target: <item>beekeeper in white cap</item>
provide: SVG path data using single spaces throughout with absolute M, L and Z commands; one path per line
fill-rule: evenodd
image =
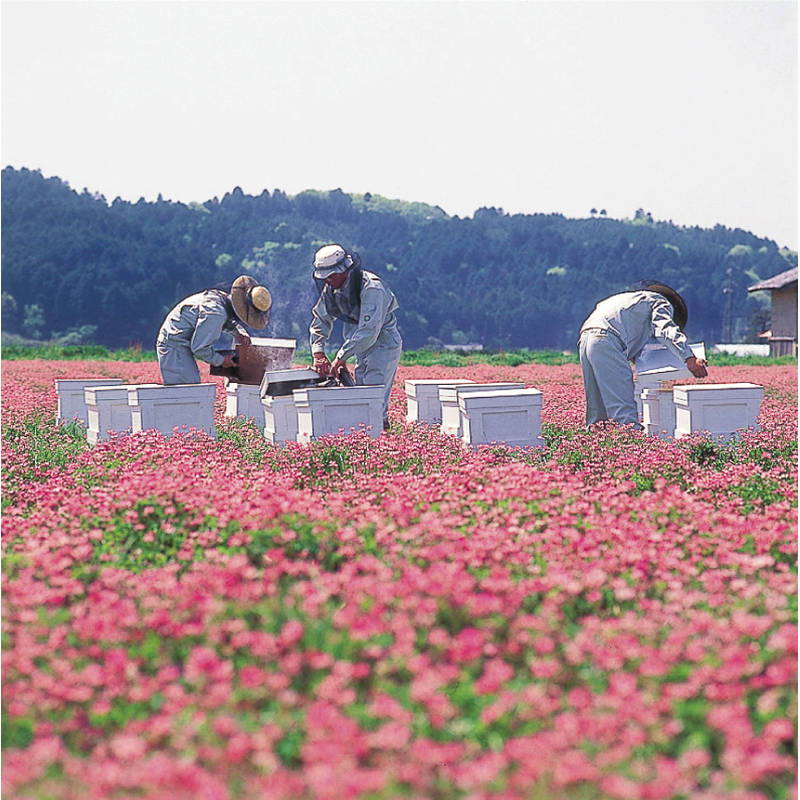
M 628 290 L 601 300 L 583 324 L 580 331 L 579 350 L 586 400 L 586 428 L 606 419 L 641 429 L 634 394 L 634 383 L 630 364 L 650 341 L 660 342 L 681 359 L 692 374 L 698 378 L 707 376 L 706 361 L 695 357 L 683 332 L 688 316 L 685 301 L 674 289 L 660 282 L 644 280 L 635 282 Z
M 313 274 L 321 294 L 312 311 L 312 319 L 309 330 L 314 369 L 323 377 L 331 374 L 336 376 L 349 358 L 356 357 L 355 379 L 357 385 L 383 385 L 385 389 L 383 405 L 383 428 L 388 429 L 388 400 L 402 351 L 402 342 L 395 313 L 398 303 L 393 293 L 378 275 L 361 268 L 358 254 L 346 251 L 340 244 L 329 244 L 319 249 L 314 257 Z M 331 363 L 324 351 L 334 323 L 338 319 L 344 322 L 344 342 Z
M 254 329 L 264 329 L 268 323 L 272 301 L 270 292 L 251 276 L 241 275 L 233 281 L 192 295 L 179 302 L 167 315 L 158 334 L 156 348 L 163 384 L 168 385 L 201 382 L 196 358 L 215 366 L 234 367 L 233 355 L 222 355 L 215 346 L 223 336 L 227 339 L 232 333 L 239 342 L 249 342 L 249 336 L 242 322 Z

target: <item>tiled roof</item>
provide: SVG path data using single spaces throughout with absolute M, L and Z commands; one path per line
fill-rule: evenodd
M 792 284 L 796 284 L 798 279 L 798 268 L 795 267 L 756 284 L 747 288 L 749 292 L 760 290 L 777 289 L 785 288 Z

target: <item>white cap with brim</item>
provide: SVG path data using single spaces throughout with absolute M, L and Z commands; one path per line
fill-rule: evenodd
M 341 245 L 335 244 L 331 244 L 321 248 L 316 252 L 314 260 L 314 270 L 313 274 L 315 278 L 324 279 L 333 274 L 344 272 L 352 266 L 354 262 L 352 258 Z

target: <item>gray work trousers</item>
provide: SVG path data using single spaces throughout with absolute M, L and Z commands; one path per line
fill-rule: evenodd
M 579 343 L 579 350 L 586 402 L 586 428 L 599 421 L 611 420 L 621 424 L 631 424 L 638 429 L 642 429 L 638 416 L 634 393 L 634 385 L 631 367 L 625 353 L 623 341 L 609 330 L 595 329 L 582 332 Z
M 357 385 L 383 385 L 385 389 L 383 404 L 383 418 L 384 428 L 388 423 L 388 403 L 397 368 L 402 352 L 402 339 L 396 327 L 381 332 L 374 346 L 365 353 L 358 356 L 355 368 L 355 381 Z
M 197 364 L 189 346 L 172 340 L 165 340 L 157 343 L 156 350 L 163 383 L 165 385 L 200 383 L 201 379 Z

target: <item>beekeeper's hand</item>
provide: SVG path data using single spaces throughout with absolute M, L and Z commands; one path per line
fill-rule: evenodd
M 341 370 L 345 365 L 345 360 L 340 358 L 336 358 L 330 365 L 330 372 L 335 378 L 339 379 L 339 374 Z
M 313 369 L 323 378 L 328 377 L 331 369 L 331 364 L 324 352 L 315 352 L 313 355 Z
M 249 336 L 246 332 L 237 332 L 236 344 L 251 345 L 251 340 Z
M 686 366 L 695 377 L 700 378 L 708 376 L 707 368 L 707 363 L 705 359 L 698 359 L 693 356 L 686 360 Z
M 233 368 L 238 366 L 234 355 L 230 354 L 224 355 L 222 364 L 220 366 L 224 368 Z

